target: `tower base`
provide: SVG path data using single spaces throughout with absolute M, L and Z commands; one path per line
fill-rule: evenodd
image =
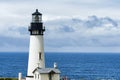
M 34 80 L 34 77 L 32 76 L 26 76 L 26 80 Z

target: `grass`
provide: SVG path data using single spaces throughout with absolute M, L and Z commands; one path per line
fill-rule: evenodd
M 16 78 L 0 78 L 0 80 L 19 80 Z

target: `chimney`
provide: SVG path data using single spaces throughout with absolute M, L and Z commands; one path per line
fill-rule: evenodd
M 18 80 L 22 80 L 22 73 L 19 73 L 18 76 Z
M 54 68 L 57 69 L 57 64 L 58 63 L 54 62 Z

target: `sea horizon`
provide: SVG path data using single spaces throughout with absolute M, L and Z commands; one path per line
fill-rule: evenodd
M 53 53 L 45 52 L 45 61 L 46 67 L 50 67 L 51 68 L 53 67 L 53 63 L 56 62 L 58 65 L 58 69 L 60 69 L 61 73 L 61 77 L 65 77 L 66 76 L 71 79 L 79 79 L 83 78 L 89 80 L 100 79 L 104 79 L 113 78 L 117 80 L 119 80 L 120 78 L 120 76 L 117 74 L 120 74 L 120 54 L 107 54 L 109 53 L 102 54 L 94 54 L 96 53 L 91 54 L 87 53 L 89 54 L 79 53 L 81 54 L 75 53 Z M 18 77 L 18 73 L 21 72 L 23 76 L 24 79 L 27 73 L 28 54 L 29 56 L 28 52 L 24 52 L 14 53 L 10 52 L 4 53 L 6 52 L 2 53 L 0 51 L 0 77 Z
M 43 53 L 49 53 L 49 54 L 53 53 L 57 53 L 68 54 L 74 54 L 72 53 L 77 54 L 120 54 L 120 52 L 54 52 L 56 51 L 50 52 L 48 51 Z M 26 51 L 21 52 L 17 51 L 19 52 L 15 51 L 16 52 L 12 51 L 11 52 L 7 51 L 0 51 L 0 53 L 16 53 L 14 54 L 18 53 L 16 54 L 20 53 L 24 53 L 27 54 L 25 53 L 29 54 L 29 50 L 28 52 Z

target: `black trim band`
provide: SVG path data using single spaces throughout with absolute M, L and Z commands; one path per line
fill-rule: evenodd
M 35 76 L 25 76 L 28 77 L 33 78 Z

